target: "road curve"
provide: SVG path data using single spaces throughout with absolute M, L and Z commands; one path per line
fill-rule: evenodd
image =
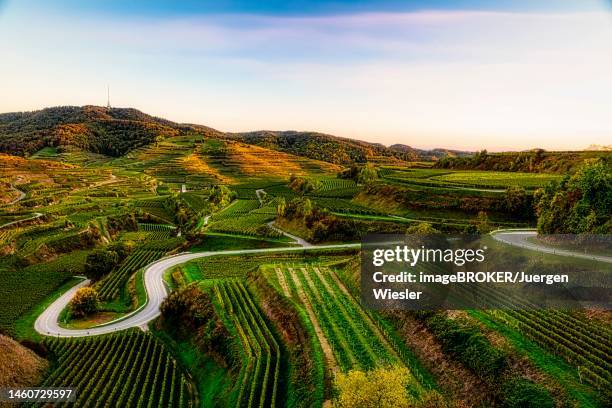
M 18 224 L 23 222 L 33 220 L 35 219 L 43 216 L 43 214 L 38 212 L 34 212 L 32 216 L 24 219 L 21 219 L 7 223 L 0 225 L 0 229 L 3 228 Z
M 183 253 L 161 259 L 147 266 L 144 273 L 144 281 L 148 299 L 145 305 L 121 319 L 88 329 L 68 329 L 60 327 L 58 323 L 61 311 L 65 308 L 76 291 L 90 282 L 88 281 L 81 282 L 69 290 L 52 303 L 35 321 L 34 327 L 37 332 L 42 335 L 58 337 L 80 337 L 107 334 L 135 327 L 146 327 L 147 323 L 160 315 L 160 305 L 167 296 L 168 291 L 163 280 L 163 273 L 168 269 L 188 261 L 195 259 L 218 255 L 238 255 L 258 253 L 267 253 L 293 251 L 303 251 L 311 249 L 360 248 L 360 243 L 353 244 L 319 245 L 306 248 L 302 247 L 272 248 L 237 250 L 211 251 L 191 253 Z
M 555 248 L 529 241 L 529 239 L 537 236 L 537 230 L 499 230 L 491 233 L 492 237 L 496 240 L 506 244 L 522 248 L 556 255 L 593 260 L 608 263 L 612 263 L 612 257 L 607 256 L 587 254 L 574 251 Z

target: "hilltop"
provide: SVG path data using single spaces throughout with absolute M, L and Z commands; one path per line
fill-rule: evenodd
M 133 150 L 174 136 L 196 134 L 210 138 L 231 140 L 340 165 L 369 162 L 392 164 L 399 164 L 409 161 L 437 159 L 448 155 L 463 156 L 468 153 L 441 149 L 429 150 L 415 149 L 405 145 L 396 145 L 389 147 L 379 144 L 345 138 L 314 132 L 282 131 L 259 131 L 240 133 L 223 132 L 203 125 L 178 123 L 146 114 L 133 108 L 109 108 L 94 106 L 64 106 L 43 109 L 38 111 L 0 114 L 0 152 L 23 156 L 32 154 L 45 147 L 57 147 L 61 151 L 76 149 L 113 156 L 121 156 Z

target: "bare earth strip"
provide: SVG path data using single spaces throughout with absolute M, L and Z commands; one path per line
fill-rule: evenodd
M 291 296 L 289 287 L 280 268 L 276 267 L 274 267 L 277 278 L 278 281 L 282 289 L 284 294 L 287 298 Z

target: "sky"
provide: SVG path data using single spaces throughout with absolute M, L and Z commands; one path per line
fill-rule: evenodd
M 612 143 L 612 2 L 601 0 L 458 0 L 407 1 L 387 0 L 208 1 L 84 0 L 0 0 L 0 112 L 32 110 L 61 105 L 106 105 L 106 85 L 110 85 L 112 106 L 137 108 L 145 112 L 179 122 L 198 123 L 225 131 L 274 130 L 311 130 L 388 145 L 398 143 L 424 148 L 440 147 L 470 150 L 522 150 L 538 147 L 550 150 L 571 150 Z

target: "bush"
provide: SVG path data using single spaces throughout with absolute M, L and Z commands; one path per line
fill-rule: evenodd
M 87 277 L 93 280 L 98 280 L 113 270 L 119 264 L 119 256 L 115 251 L 107 249 L 99 249 L 88 255 L 86 260 L 84 273 Z
M 433 315 L 427 319 L 427 324 L 437 338 L 442 344 L 444 349 L 453 354 L 467 367 L 480 377 L 486 380 L 490 380 L 499 376 L 506 367 L 507 361 L 507 356 L 500 350 L 495 348 L 489 341 L 480 331 L 478 327 L 470 324 L 466 321 L 460 321 L 449 319 L 440 315 Z
M 338 373 L 336 377 L 335 386 L 337 395 L 334 401 L 333 406 L 337 408 L 362 408 L 360 407 L 383 408 L 402 407 L 407 408 L 414 405 L 410 403 L 406 390 L 409 383 L 409 372 L 407 368 L 403 367 L 393 367 L 391 368 L 380 368 L 367 372 L 356 370 L 352 370 L 347 373 Z
M 99 299 L 97 291 L 91 287 L 85 287 L 79 289 L 75 294 L 69 304 L 69 309 L 72 315 L 77 318 L 86 316 L 93 313 L 97 311 L 99 306 Z
M 523 378 L 514 378 L 504 383 L 502 394 L 502 406 L 505 408 L 553 408 L 555 404 L 554 400 L 548 391 L 530 380 Z

